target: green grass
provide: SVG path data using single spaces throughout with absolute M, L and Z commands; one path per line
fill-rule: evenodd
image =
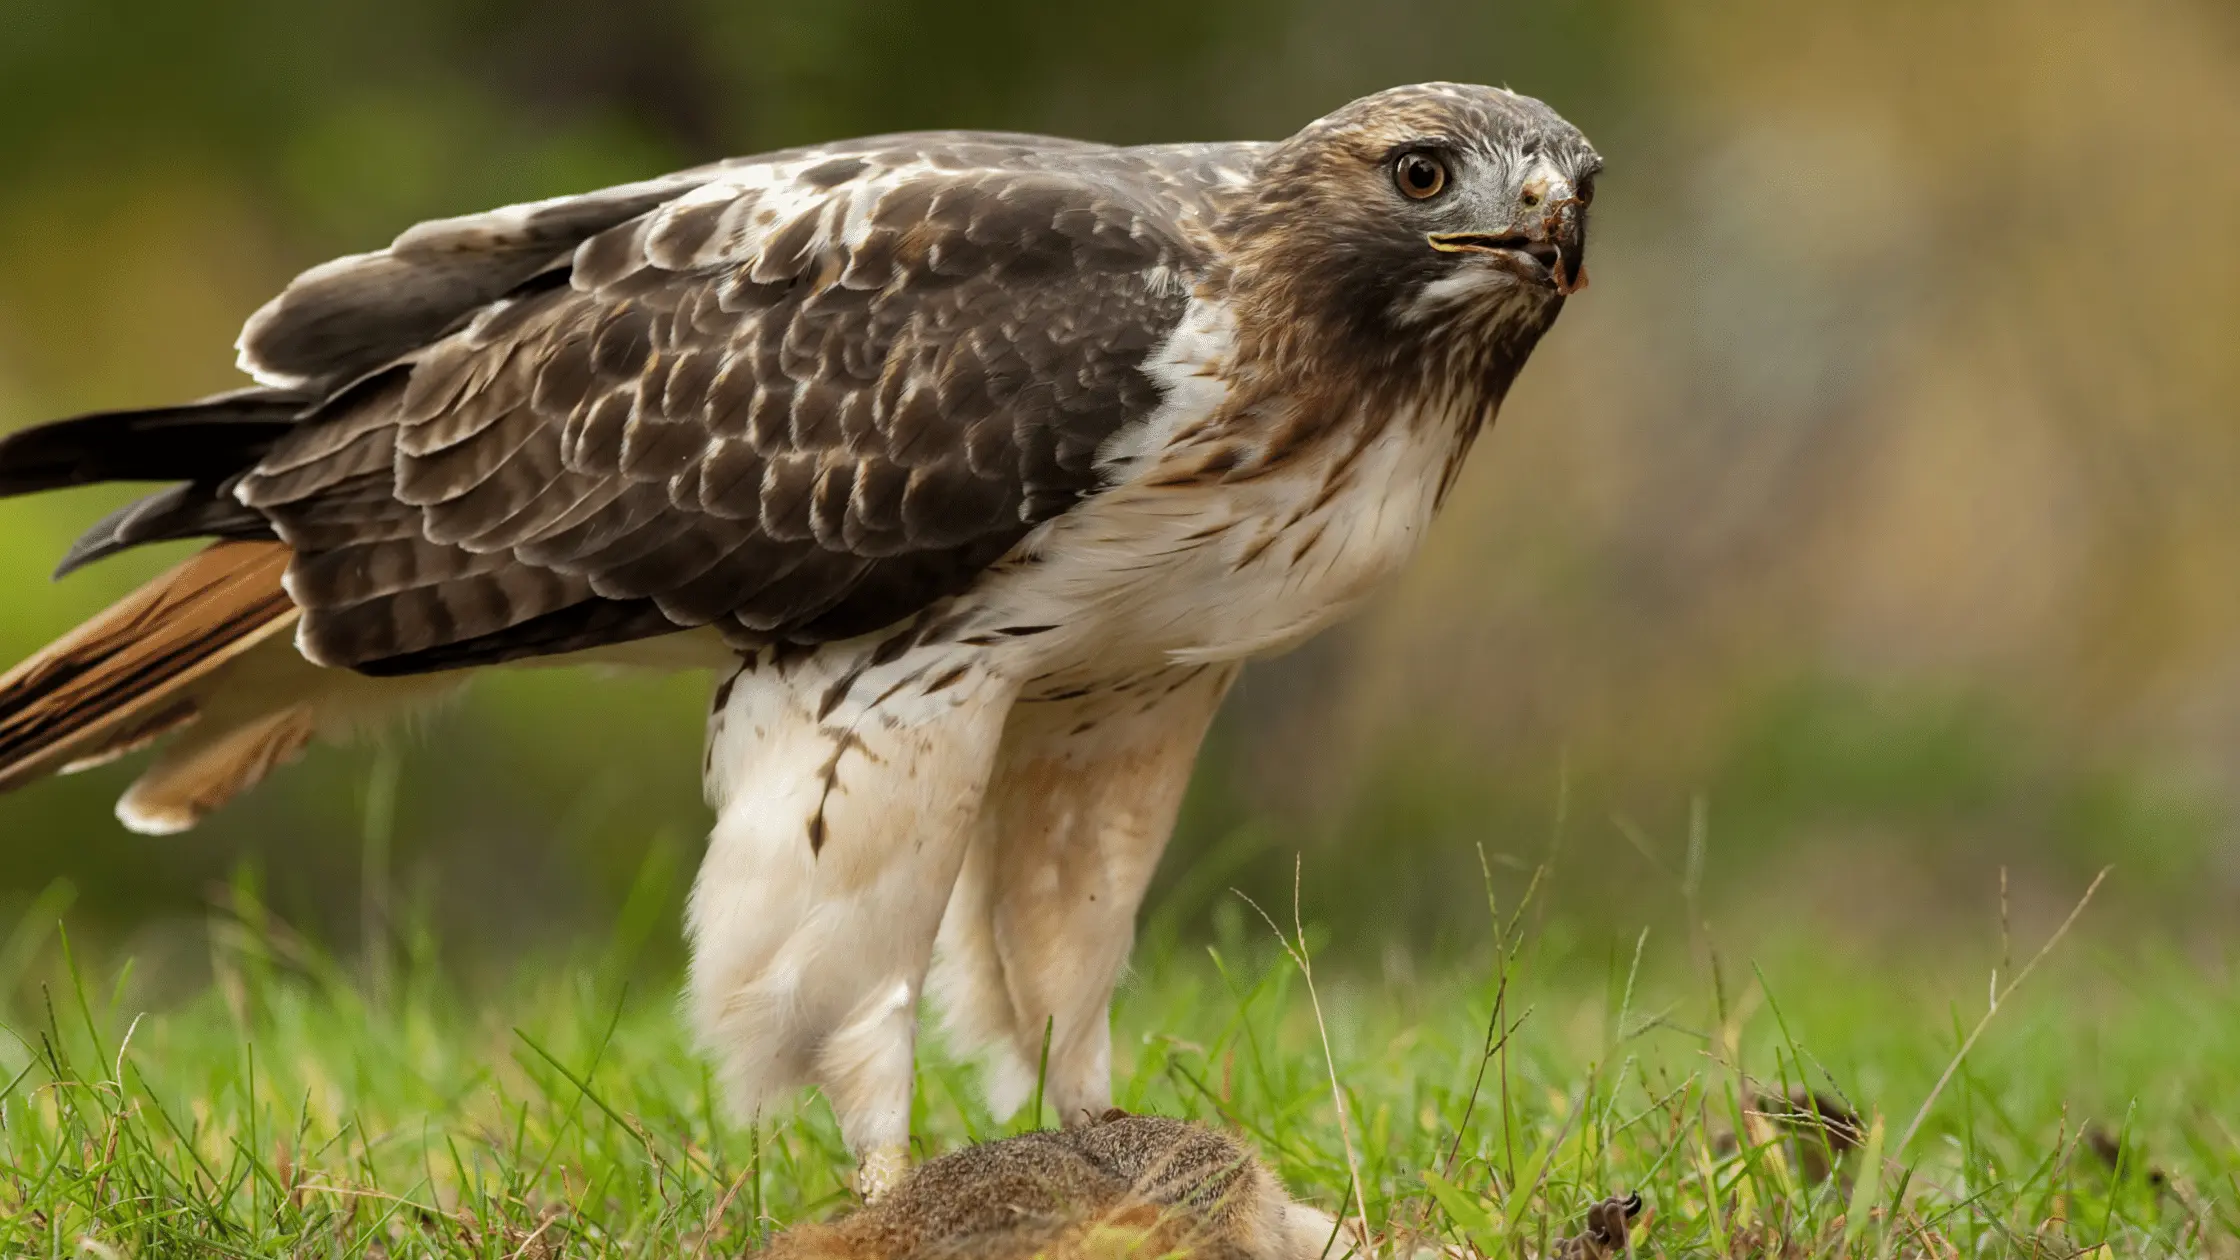
M 1367 950 L 1308 931 L 1316 985 L 1253 909 L 1225 899 L 1204 915 L 1213 944 L 1189 944 L 1156 917 L 1119 1001 L 1117 1098 L 1128 1109 L 1192 1116 L 1249 1133 L 1297 1194 L 1334 1209 L 1358 1196 L 1386 1241 L 1490 1255 L 1545 1255 L 1606 1194 L 1638 1189 L 1650 1206 L 1633 1242 L 1659 1255 L 2240 1255 L 2240 985 L 2231 966 L 2094 936 L 2090 911 L 1958 1055 L 1984 1014 L 1997 948 L 1846 953 L 1802 935 L 1736 958 L 1697 939 L 1600 941 L 1508 906 L 1474 956 L 1343 965 Z M 213 984 L 156 1014 L 130 1010 L 130 968 L 91 976 L 32 912 L 0 960 L 56 979 L 21 983 L 0 1052 L 0 1256 L 735 1256 L 784 1224 L 845 1208 L 847 1159 L 820 1101 L 752 1125 L 729 1118 L 677 1015 L 674 977 L 633 978 L 627 948 L 473 987 L 455 978 L 422 933 L 377 965 L 344 965 L 270 920 L 244 884 L 211 922 Z M 916 1127 L 928 1152 L 1030 1125 L 988 1115 L 964 1066 L 932 1044 L 924 1052 Z M 1752 1114 L 1794 1086 L 1856 1109 L 1866 1131 L 1863 1151 Z M 2041 942 L 2015 944 L 2015 967 Z

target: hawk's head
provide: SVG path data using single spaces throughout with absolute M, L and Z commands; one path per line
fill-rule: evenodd
M 1273 148 L 1258 170 L 1249 200 L 1228 224 L 1243 293 L 1271 321 L 1314 330 L 1323 345 L 1292 348 L 1317 353 L 1363 352 L 1383 362 L 1494 376 L 1497 394 L 1571 294 L 1584 287 L 1587 218 L 1601 159 L 1578 130 L 1538 100 L 1487 86 L 1433 83 L 1392 89 L 1350 103 Z

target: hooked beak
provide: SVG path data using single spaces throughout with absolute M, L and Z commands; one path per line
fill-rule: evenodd
M 1519 216 L 1529 218 L 1529 222 L 1502 232 L 1435 233 L 1428 236 L 1429 245 L 1444 253 L 1484 253 L 1529 283 L 1553 289 L 1559 296 L 1569 296 L 1589 286 L 1584 260 L 1585 202 L 1573 195 L 1540 204 Z

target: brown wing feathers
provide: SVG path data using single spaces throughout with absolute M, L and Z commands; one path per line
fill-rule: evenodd
M 1178 318 L 1186 296 L 1152 277 L 1193 261 L 1171 221 L 1108 171 L 1099 179 L 1035 168 L 1030 147 L 965 152 L 999 169 L 928 163 L 918 151 L 865 155 L 855 182 L 806 194 L 778 179 L 715 185 L 588 238 L 573 256 L 567 283 L 514 288 L 409 357 L 409 377 L 308 422 L 276 443 L 236 489 L 299 553 L 289 587 L 306 611 L 301 643 L 316 661 L 384 674 L 483 664 L 714 623 L 736 641 L 823 641 L 877 630 L 966 585 L 1037 523 L 1066 509 L 1096 485 L 1095 451 L 1119 426 L 1156 408 L 1159 390 L 1138 366 Z M 345 527 L 333 528 L 336 500 L 349 501 Z
M 29 428 L 0 439 L 0 497 L 107 481 L 214 480 L 230 476 L 253 464 L 278 437 L 288 431 L 319 400 L 289 391 L 252 388 L 177 406 L 94 414 Z

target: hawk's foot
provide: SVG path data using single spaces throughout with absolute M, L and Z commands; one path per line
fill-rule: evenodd
M 856 1179 L 858 1195 L 867 1203 L 875 1202 L 900 1183 L 910 1170 L 907 1149 L 902 1144 L 876 1146 L 864 1154 L 859 1162 Z

